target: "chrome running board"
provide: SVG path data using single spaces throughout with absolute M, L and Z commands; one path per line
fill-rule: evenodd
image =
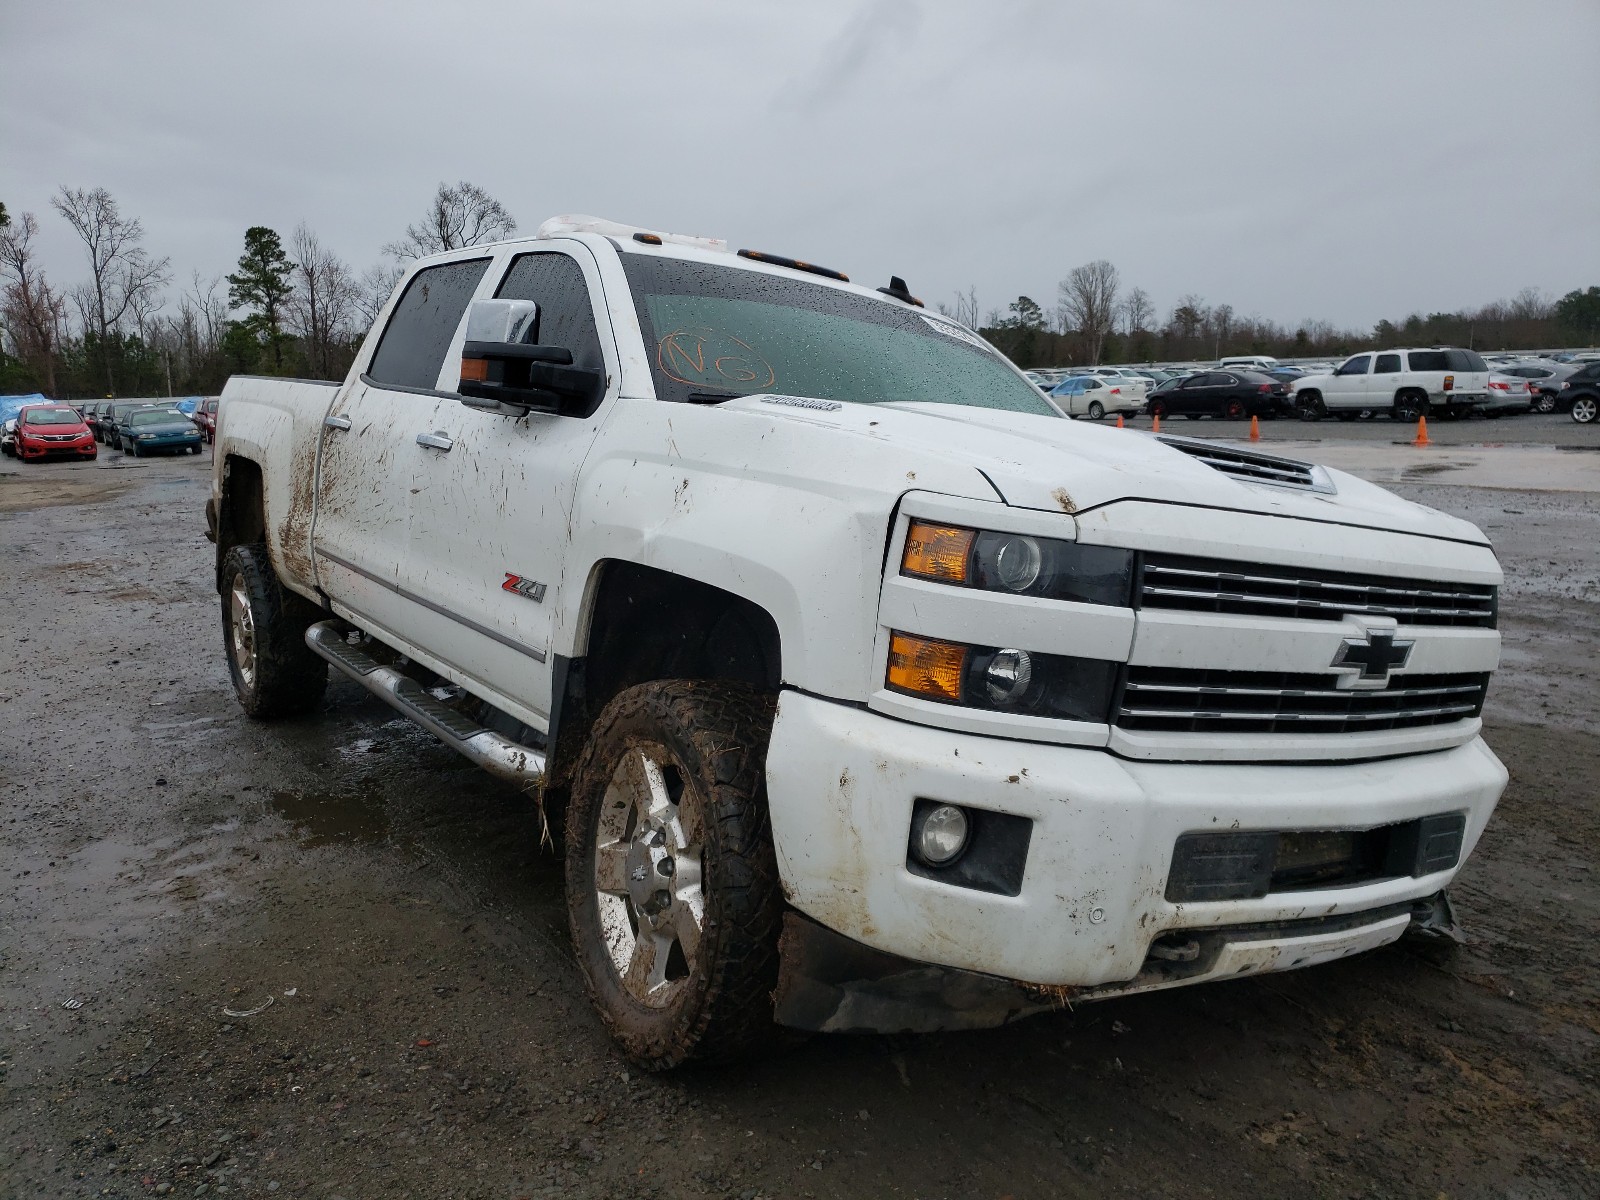
M 327 620 L 309 626 L 304 637 L 308 647 L 334 667 L 491 774 L 514 783 L 541 783 L 546 769 L 546 754 L 518 743 L 480 725 L 428 693 L 416 680 L 378 661 L 346 640 L 347 628 L 341 621 Z

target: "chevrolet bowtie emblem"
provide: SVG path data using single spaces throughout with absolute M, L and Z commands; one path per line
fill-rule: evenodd
M 1374 631 L 1362 639 L 1349 638 L 1344 641 L 1332 661 L 1331 667 L 1360 667 L 1359 673 L 1352 677 L 1352 687 L 1373 688 L 1387 686 L 1391 670 L 1405 666 L 1415 642 L 1397 640 L 1393 633 Z

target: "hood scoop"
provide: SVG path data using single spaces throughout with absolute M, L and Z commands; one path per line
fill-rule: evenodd
M 1319 466 L 1297 460 L 1224 446 L 1202 440 L 1158 435 L 1157 440 L 1196 459 L 1222 473 L 1247 482 L 1332 494 L 1337 490 L 1329 474 Z

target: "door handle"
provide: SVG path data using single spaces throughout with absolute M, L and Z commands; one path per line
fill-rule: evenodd
M 453 439 L 443 430 L 430 433 L 420 433 L 416 435 L 416 443 L 421 446 L 448 452 L 453 447 Z
M 352 419 L 347 415 L 327 415 L 323 422 L 325 427 L 348 432 L 352 427 Z

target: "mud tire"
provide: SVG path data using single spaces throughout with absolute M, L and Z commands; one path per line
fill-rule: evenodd
M 599 715 L 575 772 L 566 814 L 566 891 L 572 939 L 590 996 L 607 1029 L 627 1058 L 644 1069 L 661 1072 L 691 1062 L 726 1061 L 751 1055 L 786 1040 L 773 1022 L 773 995 L 778 975 L 778 943 L 784 913 L 765 790 L 765 760 L 774 709 L 774 697 L 743 685 L 724 682 L 675 680 L 644 683 L 618 694 Z M 664 1007 L 649 1007 L 626 990 L 602 931 L 595 867 L 602 806 L 614 776 L 633 747 L 647 743 L 665 750 L 685 782 L 682 797 L 702 806 L 704 920 L 699 944 L 682 985 Z
M 253 718 L 265 720 L 307 713 L 319 705 L 327 685 L 327 663 L 306 646 L 303 635 L 310 624 L 326 615 L 316 606 L 280 585 L 264 543 L 236 545 L 225 554 L 222 570 L 221 610 L 224 651 L 240 706 Z M 241 667 L 234 645 L 233 598 L 237 589 L 247 599 L 253 630 L 253 670 L 247 672 Z

